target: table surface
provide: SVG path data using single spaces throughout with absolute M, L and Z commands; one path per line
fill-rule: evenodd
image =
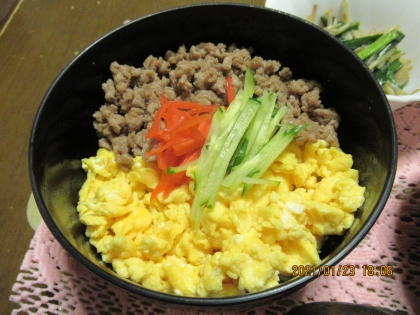
M 10 314 L 13 306 L 9 299 L 11 288 L 15 280 L 25 253 L 34 234 L 26 219 L 26 207 L 31 191 L 28 173 L 27 159 L 29 138 L 33 119 L 40 103 L 49 86 L 58 74 L 75 55 L 96 39 L 122 24 L 125 20 L 134 19 L 158 11 L 177 6 L 204 2 L 191 0 L 159 0 L 147 1 L 125 0 L 123 7 L 120 1 L 108 0 L 22 0 L 17 2 L 15 8 L 0 25 L 0 97 L 2 110 L 0 128 L 1 141 L 0 152 L 0 218 L 1 222 L 0 237 L 0 254 L 1 258 L 0 279 L 0 314 Z M 232 2 L 264 6 L 264 0 L 242 0 L 220 1 L 208 1 L 209 2 Z

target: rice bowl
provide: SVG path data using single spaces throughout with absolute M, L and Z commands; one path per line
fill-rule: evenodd
M 87 176 L 81 166 L 81 158 L 95 155 L 98 147 L 96 134 L 92 127 L 92 115 L 103 100 L 103 93 L 99 86 L 109 78 L 109 66 L 113 61 L 138 66 L 151 54 L 161 56 L 169 49 L 175 50 L 180 44 L 190 45 L 204 41 L 235 43 L 242 46 L 254 47 L 257 54 L 267 59 L 280 60 L 294 70 L 297 77 L 315 78 L 324 85 L 324 101 L 327 107 L 335 107 L 343 118 L 338 133 L 343 149 L 353 155 L 355 167 L 360 171 L 360 181 L 366 188 L 366 201 L 357 216 L 356 221 L 345 235 L 330 239 L 323 247 L 322 264 L 334 265 L 346 256 L 364 237 L 380 214 L 390 192 L 395 174 L 397 145 L 394 122 L 384 94 L 372 76 L 358 59 L 337 41 L 307 22 L 286 14 L 252 6 L 209 4 L 179 8 L 158 13 L 135 20 L 111 32 L 95 42 L 76 57 L 56 79 L 47 93 L 35 118 L 31 136 L 29 159 L 30 176 L 35 199 L 45 222 L 56 238 L 71 255 L 89 270 L 105 280 L 144 299 L 160 305 L 201 310 L 211 307 L 220 310 L 229 307 L 236 310 L 289 294 L 301 288 L 317 277 L 296 277 L 270 289 L 245 295 L 221 298 L 203 298 L 181 297 L 148 289 L 118 276 L 106 264 L 102 262 L 84 234 L 85 229 L 79 220 L 76 208 L 78 193 Z M 203 19 L 217 21 L 210 26 L 202 24 Z M 305 45 L 313 48 L 309 55 Z M 161 27 L 169 24 L 172 28 Z

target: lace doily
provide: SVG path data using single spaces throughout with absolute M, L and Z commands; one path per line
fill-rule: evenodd
M 323 276 L 310 283 L 303 289 L 283 299 L 275 301 L 271 304 L 250 310 L 248 314 L 281 314 L 298 305 L 318 301 L 338 301 L 372 305 L 415 315 L 420 309 L 420 123 L 420 104 L 412 104 L 394 112 L 399 141 L 399 157 L 397 173 L 392 193 L 379 219 L 366 237 L 353 252 L 339 264 L 356 266 L 355 276 L 348 277 L 338 276 Z M 45 224 L 41 222 L 35 233 L 12 290 L 10 298 L 17 305 L 11 314 L 102 314 L 106 315 L 119 314 L 192 314 L 188 311 L 164 309 L 149 303 L 141 303 L 137 297 L 109 284 L 87 270 L 71 257 L 52 236 Z M 392 277 L 376 275 L 371 276 L 363 275 L 363 265 L 377 265 L 392 266 L 393 272 Z

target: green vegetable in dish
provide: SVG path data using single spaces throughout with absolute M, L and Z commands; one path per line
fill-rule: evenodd
M 362 60 L 365 60 L 369 57 L 375 54 L 379 54 L 383 51 L 388 47 L 392 47 L 397 45 L 404 37 L 404 34 L 394 29 L 380 36 L 377 40 L 360 50 L 357 54 Z
M 379 34 L 377 35 L 373 35 L 356 38 L 349 39 L 343 40 L 342 41 L 345 45 L 351 49 L 356 49 L 360 47 L 363 47 L 372 43 L 382 36 Z
M 396 28 L 392 28 L 391 30 L 382 32 L 376 32 L 366 35 L 361 35 L 362 33 L 359 29 L 360 23 L 356 21 L 350 21 L 347 0 L 343 0 L 342 5 L 343 15 L 342 20 L 338 20 L 332 13 L 331 7 L 320 19 L 322 28 L 342 41 L 348 47 L 354 51 L 368 66 L 373 73 L 384 90 L 386 94 L 393 95 L 402 95 L 407 94 L 403 89 L 409 80 L 409 73 L 412 67 L 410 60 L 403 58 L 404 53 L 398 49 L 397 45 L 402 41 L 405 35 Z M 312 15 L 307 19 L 315 24 L 316 4 L 313 9 Z

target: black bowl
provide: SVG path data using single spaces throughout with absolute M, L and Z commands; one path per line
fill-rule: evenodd
M 220 4 L 205 4 L 173 9 L 140 18 L 116 29 L 95 42 L 78 55 L 59 75 L 46 94 L 35 117 L 30 141 L 29 156 L 30 178 L 35 199 L 45 222 L 52 233 L 64 248 L 85 267 L 103 279 L 143 299 L 161 306 L 193 308 L 249 308 L 289 294 L 303 287 L 317 277 L 296 277 L 268 290 L 242 296 L 223 298 L 199 298 L 183 297 L 152 291 L 119 277 L 101 261 L 99 256 L 84 235 L 84 227 L 79 221 L 76 206 L 78 199 L 78 192 L 86 177 L 81 167 L 80 159 L 95 155 L 98 148 L 92 115 L 105 100 L 101 86 L 110 76 L 109 66 L 112 61 L 140 67 L 147 55 L 163 56 L 168 49 L 176 51 L 181 44 L 188 46 L 204 42 L 231 44 L 255 48 L 255 54 L 264 58 L 278 60 L 293 71 L 294 77 L 318 80 L 325 87 L 322 96 L 324 105 L 336 108 L 342 119 L 339 129 L 339 138 L 344 151 L 353 155 L 355 168 L 360 171 L 360 184 L 366 187 L 366 200 L 352 228 L 343 236 L 330 238 L 322 249 L 323 265 L 335 265 L 351 252 L 364 237 L 378 218 L 390 194 L 396 170 L 397 152 L 397 138 L 391 109 L 383 92 L 369 70 L 360 59 L 337 40 L 318 27 L 296 17 L 269 9 L 246 5 Z

